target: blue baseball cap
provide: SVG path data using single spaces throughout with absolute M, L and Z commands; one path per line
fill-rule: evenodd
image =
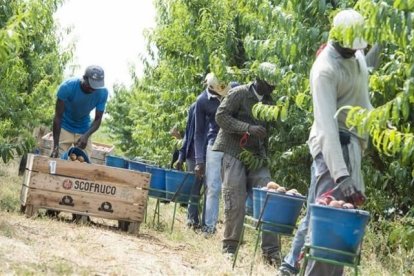
M 86 68 L 84 76 L 88 79 L 89 85 L 94 89 L 99 89 L 104 87 L 104 70 L 99 66 L 95 65 L 91 65 Z

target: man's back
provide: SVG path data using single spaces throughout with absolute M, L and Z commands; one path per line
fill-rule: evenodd
M 231 90 L 227 97 L 223 101 L 217 110 L 216 119 L 221 128 L 215 144 L 212 150 L 222 151 L 236 157 L 241 153 L 242 149 L 240 145 L 240 140 L 242 137 L 248 130 L 249 125 L 254 125 L 259 124 L 266 127 L 265 122 L 261 122 L 253 118 L 252 113 L 252 108 L 259 100 L 255 95 L 251 84 L 246 85 L 241 85 Z M 245 148 L 256 154 L 265 155 L 264 140 L 253 137 L 249 137 L 244 147 Z M 269 95 L 262 99 L 264 104 L 271 104 Z
M 219 126 L 217 124 L 215 120 L 215 115 L 220 102 L 219 97 L 209 94 L 206 89 L 204 92 L 199 95 L 196 101 L 195 112 L 195 134 L 194 138 L 195 146 L 195 157 L 197 163 L 203 163 L 205 158 L 206 145 L 212 145 L 216 138 L 219 130 Z
M 90 125 L 90 113 L 95 107 L 99 111 L 104 111 L 108 95 L 108 92 L 106 88 L 98 89 L 91 93 L 86 93 L 81 90 L 81 80 L 76 78 L 72 78 L 65 81 L 59 88 L 57 95 L 58 98 L 64 102 L 64 111 L 62 121 L 62 128 L 73 133 L 78 133 L 82 134 L 88 130 Z

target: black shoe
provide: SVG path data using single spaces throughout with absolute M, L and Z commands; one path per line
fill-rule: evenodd
M 188 221 L 187 224 L 186 224 L 189 229 L 197 230 L 202 228 L 201 227 L 199 223 L 191 221 Z
M 235 252 L 223 252 L 223 256 L 228 260 L 230 261 L 234 261 L 235 256 Z
M 280 266 L 282 262 L 282 260 L 280 252 L 276 252 L 268 254 L 263 254 L 263 259 L 265 263 L 271 266 L 276 267 L 276 268 Z
M 293 276 L 298 274 L 299 272 L 300 271 L 296 268 L 292 268 L 290 265 L 283 263 L 279 268 L 279 275 L 282 276 Z
M 216 232 L 216 228 L 214 227 L 204 226 L 202 229 L 203 234 L 205 238 L 209 238 L 213 236 Z
M 223 244 L 222 253 L 224 254 L 228 253 L 226 254 L 235 254 L 237 247 L 237 246 L 227 244 Z

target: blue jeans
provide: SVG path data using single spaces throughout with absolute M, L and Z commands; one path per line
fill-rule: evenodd
M 305 242 L 307 235 L 309 223 L 310 215 L 310 204 L 315 202 L 315 198 L 314 193 L 310 192 L 314 190 L 314 186 L 316 182 L 316 178 L 314 177 L 315 173 L 315 167 L 316 165 L 314 160 L 311 167 L 311 181 L 308 194 L 307 201 L 307 208 L 305 216 L 301 220 L 300 224 L 292 242 L 291 248 L 288 254 L 284 258 L 282 266 L 288 267 L 292 270 L 296 270 L 296 264 L 298 261 L 300 254 Z
M 218 220 L 219 208 L 219 202 L 221 191 L 222 182 L 221 179 L 221 166 L 222 162 L 223 152 L 213 151 L 212 149 L 212 145 L 208 145 L 206 155 L 206 170 L 205 174 L 206 182 L 206 194 L 205 217 L 205 224 L 209 229 L 214 229 L 216 225 Z
M 192 186 L 190 200 L 187 211 L 187 223 L 193 224 L 200 225 L 199 216 L 198 206 L 200 198 L 200 192 L 202 184 L 202 180 L 196 178 L 196 183 L 195 181 L 193 188 Z M 193 159 L 188 159 L 186 160 L 187 170 L 189 172 L 194 172 L 195 164 L 195 160 Z

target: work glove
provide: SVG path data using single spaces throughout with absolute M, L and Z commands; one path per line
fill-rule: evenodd
M 351 177 L 347 176 L 346 177 L 342 177 L 337 181 L 338 183 L 336 188 L 333 189 L 336 191 L 340 191 L 345 198 L 345 201 L 351 203 L 356 206 L 360 206 L 361 205 L 365 202 L 366 198 L 365 197 L 360 190 L 357 189 L 353 179 Z M 335 198 L 335 194 L 334 192 L 334 196 Z M 338 198 L 340 197 L 339 195 Z
M 200 179 L 204 177 L 205 171 L 205 165 L 202 163 L 198 164 L 197 163 L 194 170 L 197 177 L 198 178 Z
M 59 147 L 55 147 L 52 152 L 50 156 L 50 157 L 54 158 L 58 158 L 59 156 Z
M 250 125 L 248 128 L 248 133 L 253 136 L 256 137 L 261 138 L 265 138 L 267 134 L 266 128 L 260 125 Z

